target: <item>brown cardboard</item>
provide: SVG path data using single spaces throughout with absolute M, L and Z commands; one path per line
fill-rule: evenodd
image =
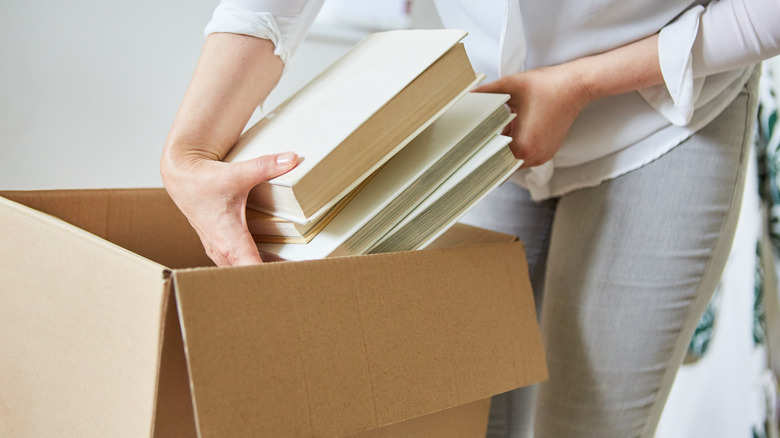
M 388 437 L 483 437 L 489 396 L 546 379 L 544 356 L 529 289 L 522 244 L 502 236 L 462 226 L 443 238 L 459 243 L 457 248 L 232 268 L 215 268 L 206 258 L 196 236 L 162 189 L 4 192 L 0 201 L 1 252 L 0 291 L 4 322 L 0 328 L 0 436 L 321 437 L 383 438 Z M 492 243 L 468 247 L 475 239 Z
M 386 426 L 349 436 L 349 438 L 461 438 L 484 437 L 487 427 L 487 423 L 490 404 L 490 398 L 459 406 L 399 423 Z

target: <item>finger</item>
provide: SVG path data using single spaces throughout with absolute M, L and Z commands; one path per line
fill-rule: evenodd
M 232 260 L 230 261 L 232 266 L 239 266 L 254 265 L 263 263 L 256 245 L 251 235 L 247 232 L 241 239 L 235 242 L 237 246 L 234 253 Z
M 247 227 L 246 220 L 246 209 L 244 204 L 238 213 L 238 217 L 234 216 L 229 226 L 230 238 L 227 240 L 233 248 L 232 256 L 229 260 L 230 266 L 239 266 L 254 265 L 263 263 L 256 244 L 252 236 Z
M 551 160 L 554 156 L 544 153 L 545 152 L 540 150 L 533 153 L 528 154 L 523 160 L 523 164 L 521 166 L 522 169 L 539 166 L 546 163 Z
M 537 166 L 549 160 L 543 156 L 545 155 L 544 150 L 513 138 L 513 139 L 509 146 L 515 158 L 523 160 L 524 162 L 522 166 L 524 168 Z
M 514 144 L 513 143 L 510 147 L 516 159 L 522 159 L 524 162 L 522 166 L 523 168 L 532 167 L 541 164 L 539 158 L 539 151 L 521 147 L 521 146 Z
M 503 77 L 497 80 L 474 88 L 473 91 L 483 93 L 501 93 L 505 92 L 506 88 L 506 82 Z
M 298 163 L 298 156 L 293 152 L 286 152 L 278 154 L 265 155 L 255 159 L 234 163 L 232 171 L 235 177 L 239 179 L 241 185 L 250 188 L 258 184 L 267 180 L 283 174 L 295 167 Z
M 517 159 L 521 159 L 524 161 L 523 162 L 520 168 L 523 169 L 534 167 L 540 164 L 535 157 L 529 156 L 523 157 L 525 158 L 520 158 L 516 156 Z
M 229 202 L 207 211 L 198 210 L 198 214 L 191 216 L 190 222 L 197 233 L 208 255 L 217 266 L 223 266 L 246 265 L 262 263 L 257 247 L 246 225 L 246 202 Z
M 226 228 L 224 234 L 211 240 L 211 245 L 208 251 L 210 258 L 219 266 L 241 266 L 258 264 L 262 263 L 257 247 L 251 235 L 243 224 L 233 224 Z
M 537 160 L 525 158 L 527 159 L 523 159 L 523 162 L 520 168 L 521 169 L 525 169 L 529 168 L 534 167 L 540 164 L 535 161 Z
M 506 125 L 503 129 L 501 134 L 506 136 L 513 137 L 513 134 L 516 128 L 517 118 L 513 118 L 510 122 L 506 124 Z

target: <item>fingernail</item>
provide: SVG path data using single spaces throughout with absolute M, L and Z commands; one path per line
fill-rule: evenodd
M 296 158 L 296 154 L 292 152 L 286 152 L 281 154 L 277 155 L 276 160 L 276 164 L 279 166 L 287 166 L 292 163 L 295 158 Z

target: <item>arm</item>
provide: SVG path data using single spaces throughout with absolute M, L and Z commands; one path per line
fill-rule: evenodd
M 484 92 L 508 93 L 511 97 L 507 104 L 517 116 L 504 133 L 513 137 L 510 147 L 517 158 L 525 160 L 523 167 L 537 166 L 550 160 L 560 148 L 572 123 L 585 105 L 595 99 L 631 91 L 662 83 L 663 79 L 658 58 L 658 34 L 600 54 L 581 58 L 564 64 L 536 69 L 503 77 L 496 81 L 477 88 L 475 91 Z
M 284 65 L 301 41 L 324 0 L 222 0 L 206 28 L 206 38 L 197 67 L 166 141 L 161 161 L 161 175 L 167 191 L 197 232 L 210 258 L 218 265 L 243 265 L 261 262 L 258 251 L 246 226 L 245 213 L 248 192 L 254 186 L 289 170 L 297 164 L 297 157 L 293 152 L 263 157 L 245 162 L 228 164 L 221 161 L 238 138 L 255 108 L 262 103 L 278 81 Z
M 257 184 L 287 171 L 297 163 L 297 156 L 292 153 L 261 157 L 254 160 L 229 164 L 220 161 L 236 141 L 256 106 L 264 100 L 279 79 L 283 66 L 281 59 L 274 55 L 274 45 L 268 40 L 234 34 L 217 33 L 207 36 L 197 67 L 166 141 L 161 161 L 161 175 L 167 191 L 198 233 L 209 256 L 219 265 L 249 264 L 262 262 L 245 222 L 245 209 L 249 190 Z
M 695 77 L 701 77 L 753 64 L 773 56 L 780 55 L 780 0 L 721 0 L 712 2 L 701 12 L 698 35 L 692 49 L 692 68 Z
M 555 66 L 537 69 L 505 77 L 477 89 L 477 91 L 507 93 L 512 96 L 508 106 L 518 115 L 506 132 L 514 138 L 510 146 L 517 157 L 525 160 L 524 167 L 540 165 L 550 160 L 560 148 L 572 123 L 584 106 L 592 100 L 616 94 L 641 90 L 654 107 L 661 107 L 656 101 L 674 100 L 674 107 L 661 112 L 675 124 L 686 124 L 695 108 L 697 94 L 691 92 L 693 78 L 744 67 L 780 53 L 780 0 L 720 0 L 710 2 L 706 7 L 694 7 L 656 34 L 622 47 Z M 652 88 L 656 97 L 651 99 L 645 91 Z M 686 35 L 691 35 L 689 46 L 687 42 Z

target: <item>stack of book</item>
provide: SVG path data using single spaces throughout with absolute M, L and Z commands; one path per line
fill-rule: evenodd
M 508 95 L 468 93 L 483 77 L 474 72 L 461 42 L 466 33 L 458 30 L 404 30 L 373 33 L 241 136 L 225 160 L 231 162 L 289 150 L 299 153 L 299 165 L 286 174 L 256 186 L 250 193 L 246 222 L 265 258 L 299 260 L 421 248 L 444 231 L 490 190 L 510 176 L 520 165 L 507 146 L 510 139 L 499 134 L 512 117 L 505 107 Z

